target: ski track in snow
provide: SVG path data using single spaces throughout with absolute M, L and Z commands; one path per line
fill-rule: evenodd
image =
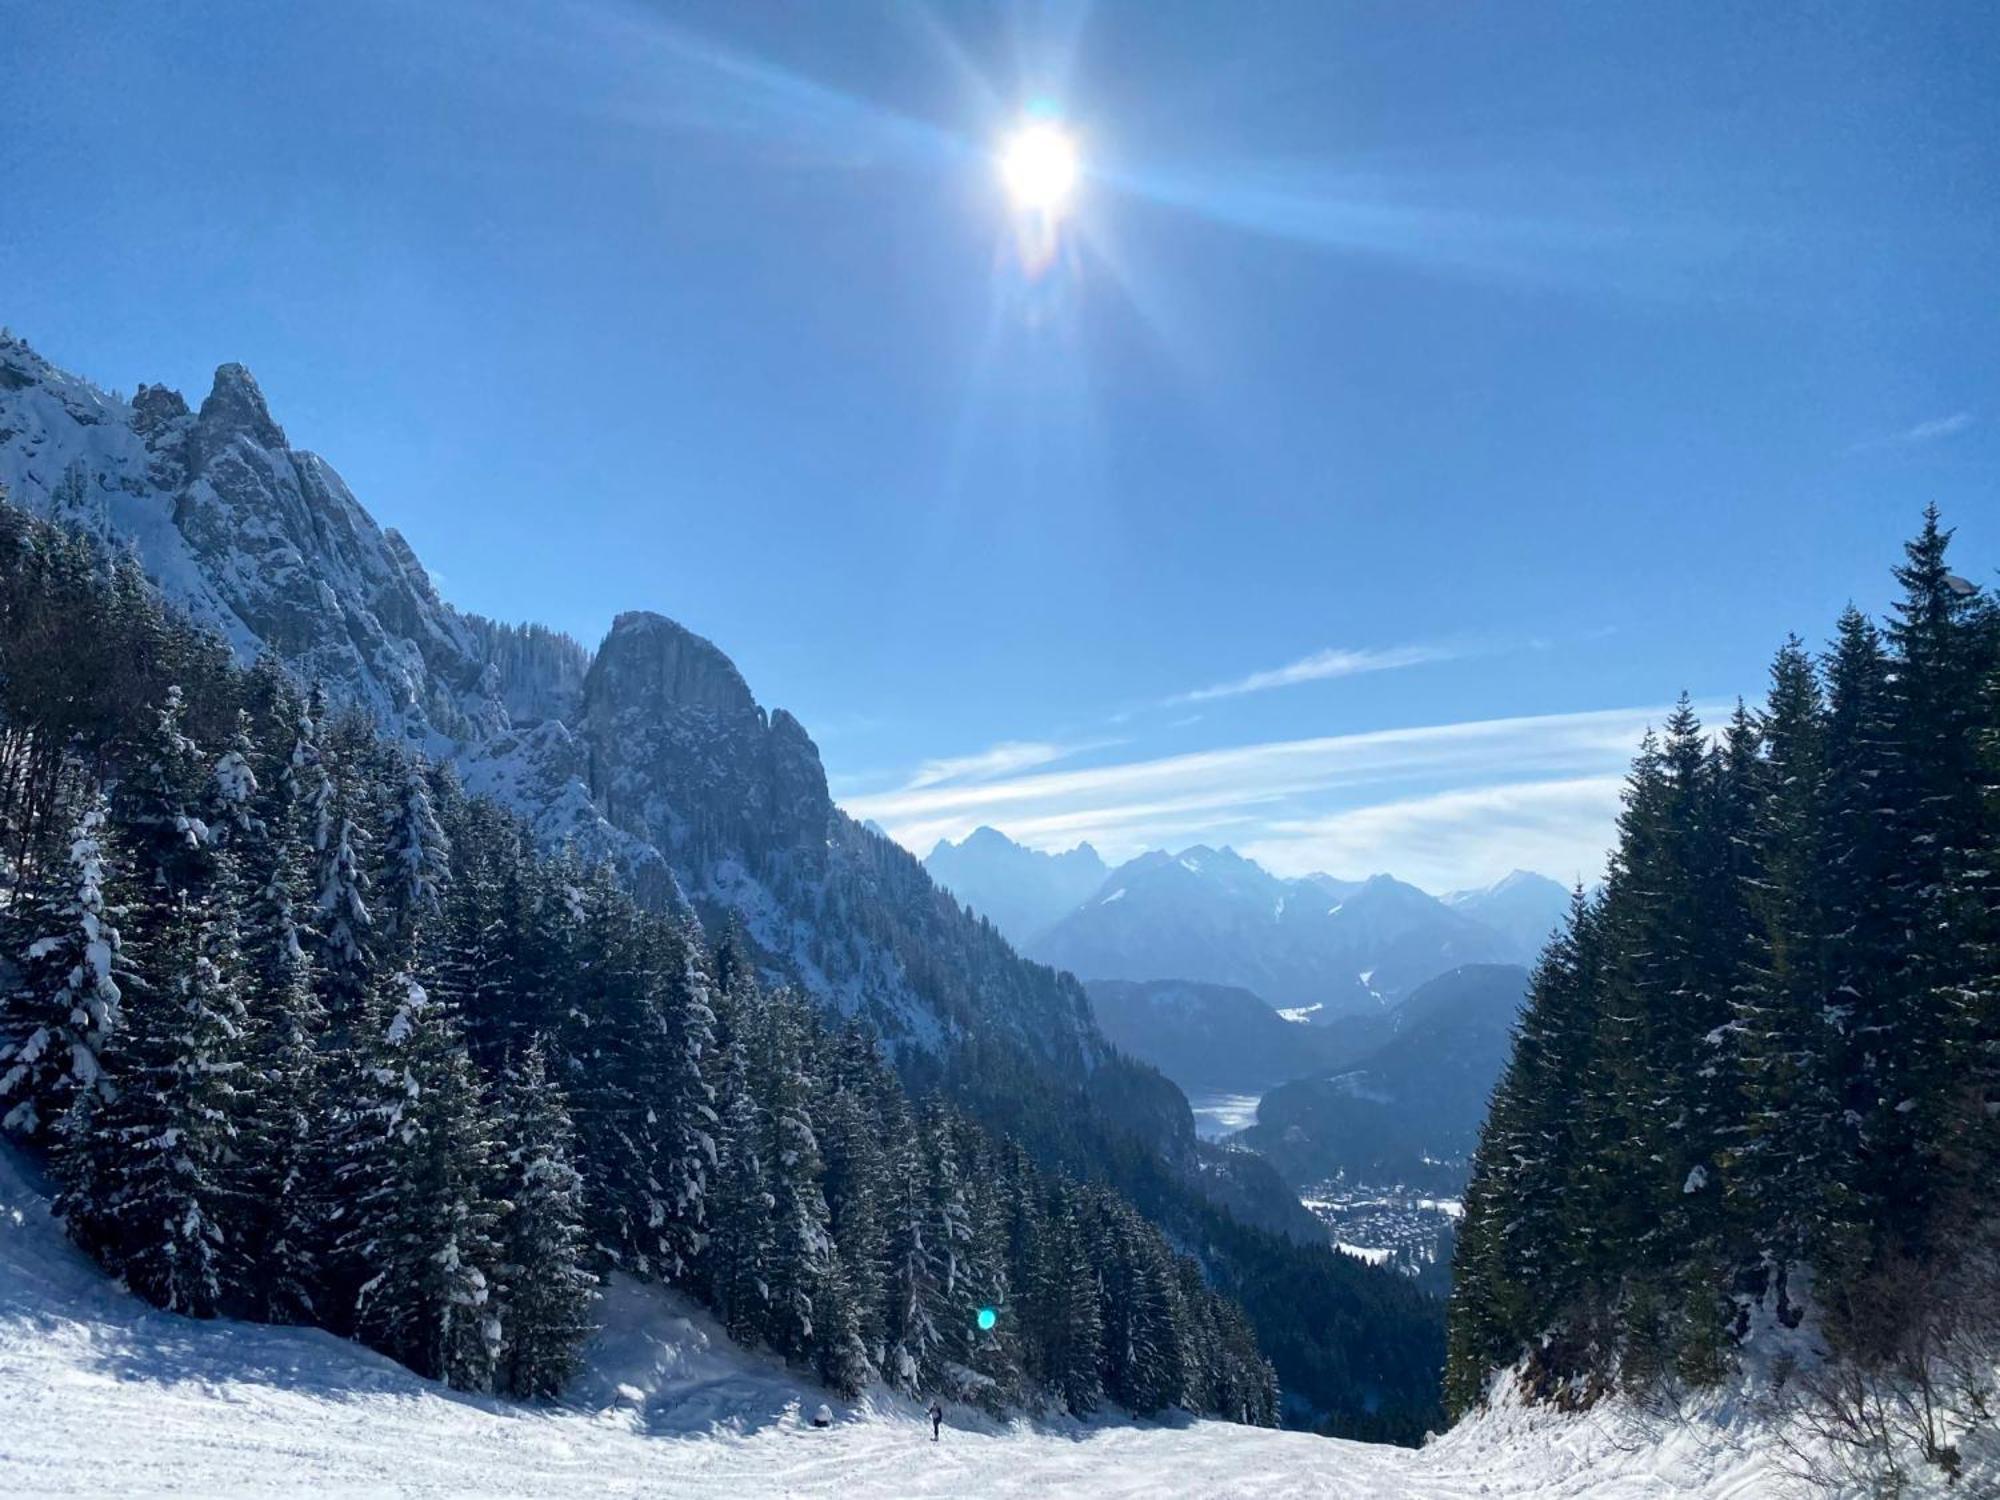
M 799 1418 L 828 1397 L 800 1374 L 729 1344 L 706 1314 L 670 1292 L 615 1283 L 606 1294 L 606 1324 L 565 1406 L 532 1406 L 454 1393 L 324 1331 L 181 1318 L 149 1308 L 111 1282 L 63 1239 L 40 1182 L 9 1147 L 0 1152 L 0 1496 L 90 1495 L 539 1496 L 868 1496 L 1321 1497 L 1325 1500 L 1449 1500 L 1514 1496 L 1550 1500 L 1663 1500 L 1671 1495 L 1756 1500 L 1784 1493 L 1779 1474 L 1706 1423 L 1647 1446 L 1599 1421 L 1505 1408 L 1463 1425 L 1420 1452 L 1200 1421 L 1001 1423 L 957 1409 L 934 1445 L 918 1404 L 881 1394 L 842 1407 L 831 1430 L 814 1430 Z

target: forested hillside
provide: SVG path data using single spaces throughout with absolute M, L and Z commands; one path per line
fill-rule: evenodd
M 1109 1401 L 1143 1413 L 1177 1406 L 1265 1424 L 1276 1419 L 1277 1386 L 1240 1310 L 1117 1194 L 1047 1170 L 934 1097 L 911 1098 L 862 1032 L 832 1030 L 807 1000 L 761 984 L 739 941 L 637 903 L 609 867 L 541 853 L 518 815 L 462 793 L 450 773 L 296 684 L 269 659 L 242 670 L 223 642 L 164 609 L 133 564 L 0 505 L 0 937 L 9 960 L 0 1023 L 0 1103 L 9 1132 L 50 1159 L 68 1232 L 139 1294 L 171 1311 L 324 1325 L 461 1388 L 543 1396 L 560 1391 L 592 1326 L 595 1289 L 611 1271 L 692 1292 L 745 1344 L 766 1346 L 848 1392 L 872 1380 L 997 1406 L 1053 1400 L 1078 1413 Z
M 1778 651 L 1762 708 L 1742 708 L 1712 737 L 1684 701 L 1632 766 L 1610 876 L 1545 953 L 1479 1148 L 1456 1259 L 1448 1397 L 1457 1411 L 1479 1400 L 1492 1370 L 1524 1360 L 1532 1389 L 1565 1401 L 1588 1401 L 1608 1389 L 1721 1379 L 1758 1325 L 1799 1330 L 1830 1362 L 1799 1380 L 1855 1446 L 1911 1447 L 1949 1469 L 1964 1423 L 1984 1419 L 2000 1351 L 2000 840 L 2000 617 L 1989 595 L 1947 567 L 1948 533 L 1932 510 L 1895 575 L 1902 593 L 1883 627 L 1849 608 L 1824 656 L 1792 638 Z
M 1271 1173 L 1217 1172 L 1178 1142 L 1185 1106 L 1169 1083 L 1106 1047 L 1081 986 L 1065 973 L 1020 959 L 999 932 L 933 884 L 916 858 L 834 807 L 813 740 L 789 713 L 762 705 L 721 648 L 671 620 L 643 609 L 621 613 L 595 653 L 543 627 L 499 625 L 446 604 L 404 539 L 377 523 L 323 458 L 292 446 L 247 369 L 225 365 L 196 409 L 169 388 L 143 385 L 129 401 L 51 365 L 21 340 L 0 330 L 0 481 L 28 511 L 88 537 L 101 556 L 136 562 L 119 587 L 152 594 L 228 644 L 214 659 L 322 684 L 331 710 L 358 709 L 387 738 L 450 766 L 469 795 L 520 817 L 530 844 L 546 856 L 570 847 L 587 870 L 609 858 L 641 910 L 683 923 L 697 918 L 712 945 L 725 935 L 765 986 L 796 989 L 836 1031 L 852 1024 L 869 1034 L 911 1098 L 939 1091 L 988 1131 L 1024 1145 L 1038 1166 L 1120 1194 L 1240 1296 L 1277 1361 L 1293 1418 L 1412 1441 L 1437 1420 L 1443 1309 L 1321 1247 L 1274 1244 L 1257 1226 L 1284 1230 L 1302 1211 Z M 93 647 L 52 639 L 31 670 L 48 683 Z M 1303 1297 L 1338 1308 L 1341 1316 L 1300 1331 L 1290 1309 Z M 211 701 L 192 681 L 181 684 L 191 713 L 208 714 Z M 220 723 L 194 734 L 206 753 L 233 726 Z M 61 759 L 45 736 L 34 754 Z
M 1422 985 L 1393 1013 L 1394 1035 L 1318 1076 L 1301 1076 L 1268 1092 L 1258 1105 L 1256 1122 L 1241 1134 L 1242 1142 L 1265 1156 L 1288 1181 L 1300 1187 L 1342 1179 L 1353 1183 L 1400 1184 L 1449 1197 L 1462 1192 L 1471 1155 L 1495 1080 L 1505 1062 L 1527 975 L 1514 965 L 1468 965 Z

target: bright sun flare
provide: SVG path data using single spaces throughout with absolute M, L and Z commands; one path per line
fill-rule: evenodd
M 1053 123 L 1035 122 L 1022 126 L 1004 144 L 999 163 L 1003 180 L 1018 209 L 1052 214 L 1061 208 L 1072 194 L 1080 171 L 1076 144 L 1069 134 Z

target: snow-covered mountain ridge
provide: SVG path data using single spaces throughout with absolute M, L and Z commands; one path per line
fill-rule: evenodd
M 622 613 L 596 653 L 545 627 L 501 625 L 447 605 L 403 537 L 378 525 L 324 458 L 292 447 L 248 370 L 225 363 L 198 408 L 164 386 L 143 386 L 127 401 L 52 365 L 16 336 L 0 332 L 0 482 L 13 502 L 131 551 L 162 594 L 220 634 L 244 660 L 266 651 L 374 715 L 387 731 L 455 763 L 467 787 L 519 810 L 549 847 L 571 842 L 585 859 L 613 858 L 648 901 L 738 919 L 772 966 L 898 1045 L 931 1048 L 976 1030 L 1006 1035 L 1067 1071 L 1085 1068 L 1102 1050 L 1081 989 L 1067 978 L 1024 963 L 934 886 L 914 859 L 834 808 L 814 743 L 791 715 L 762 707 L 722 650 L 658 613 Z

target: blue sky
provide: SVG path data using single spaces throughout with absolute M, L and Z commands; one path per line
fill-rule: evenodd
M 1634 732 L 1682 687 L 1711 704 L 1756 691 L 1785 631 L 1821 638 L 1846 600 L 1881 606 L 1897 544 L 1933 498 L 1961 528 L 1961 566 L 1984 582 L 2000 554 L 2000 295 L 2000 11 L 1967 5 L 962 4 L 90 5 L 0 0 L 8 95 L 0 145 L 0 317 L 58 362 L 117 388 L 164 379 L 198 398 L 219 361 L 249 363 L 295 443 L 326 454 L 380 519 L 403 530 L 457 604 L 599 637 L 618 608 L 659 608 L 724 645 L 765 702 L 791 707 L 817 736 L 838 796 L 919 847 L 987 820 L 1044 846 L 1230 842 L 1284 871 L 1392 869 L 1434 887 L 1493 878 L 1515 864 L 1590 874 Z M 1031 276 L 993 152 L 1027 109 L 1055 110 L 1079 142 L 1085 176 L 1050 265 Z

